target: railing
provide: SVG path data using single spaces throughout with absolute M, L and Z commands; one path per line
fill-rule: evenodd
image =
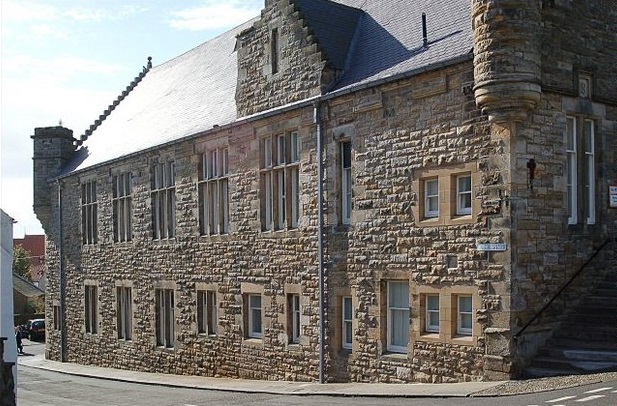
M 556 293 L 522 328 L 515 334 L 512 339 L 517 340 L 531 324 L 537 320 L 543 312 L 551 306 L 551 305 L 563 292 L 582 272 L 597 255 L 603 250 L 606 245 L 613 240 L 607 239 L 576 272 Z
M 5 337 L 0 337 L 0 406 L 14 406 L 16 405 L 14 380 L 12 368 L 14 364 L 13 362 L 4 362 L 4 342 L 8 339 Z

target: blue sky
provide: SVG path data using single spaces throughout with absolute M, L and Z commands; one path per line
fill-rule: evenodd
M 14 226 L 14 236 L 44 233 L 32 210 L 32 136 L 35 127 L 62 125 L 73 130 L 76 137 L 83 133 L 139 72 L 151 55 L 154 66 L 163 63 L 189 50 L 213 37 L 258 15 L 265 0 L 0 0 L 1 43 L 0 52 L 1 73 L 0 78 L 0 207 L 18 222 Z

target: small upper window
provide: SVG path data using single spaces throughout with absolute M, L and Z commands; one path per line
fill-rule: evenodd
M 457 198 L 456 215 L 468 215 L 472 213 L 472 196 L 471 179 L 471 175 L 468 174 L 464 175 L 458 176 L 456 181 L 457 187 Z
M 279 70 L 279 35 L 278 28 L 273 28 L 271 32 L 270 44 L 271 46 L 271 66 L 272 74 L 276 74 Z
M 439 187 L 437 179 L 430 179 L 425 181 L 424 186 L 425 186 L 424 191 L 425 195 L 424 197 L 425 205 L 425 209 L 424 214 L 426 218 L 434 218 L 439 216 L 439 192 L 438 194 Z

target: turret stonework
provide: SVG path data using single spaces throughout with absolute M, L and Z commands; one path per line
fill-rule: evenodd
M 44 229 L 48 231 L 51 217 L 51 205 L 52 199 L 49 181 L 60 174 L 62 169 L 71 158 L 75 150 L 73 131 L 60 126 L 52 127 L 35 128 L 35 134 L 31 137 L 34 141 L 33 146 L 34 200 L 33 205 L 34 211 L 41 223 Z
M 540 21 L 540 6 L 538 0 L 473 0 L 472 9 L 474 40 L 474 90 L 477 106 L 487 113 L 492 122 L 517 121 L 525 120 L 530 112 L 536 107 L 541 95 L 541 76 Z

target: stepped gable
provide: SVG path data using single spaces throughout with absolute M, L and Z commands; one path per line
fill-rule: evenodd
M 309 28 L 315 36 L 320 47 L 326 58 L 336 70 L 345 70 L 350 50 L 353 46 L 353 39 L 359 25 L 360 19 L 364 13 L 362 10 L 326 0 L 297 0 L 295 4 Z
M 143 67 L 143 69 L 126 88 L 118 97 L 113 103 L 108 106 L 108 107 L 99 117 L 80 137 L 75 143 L 77 147 L 81 146 L 88 138 L 102 123 L 120 103 L 142 80 L 148 72 L 152 67 L 152 57 L 148 57 L 147 65 Z

